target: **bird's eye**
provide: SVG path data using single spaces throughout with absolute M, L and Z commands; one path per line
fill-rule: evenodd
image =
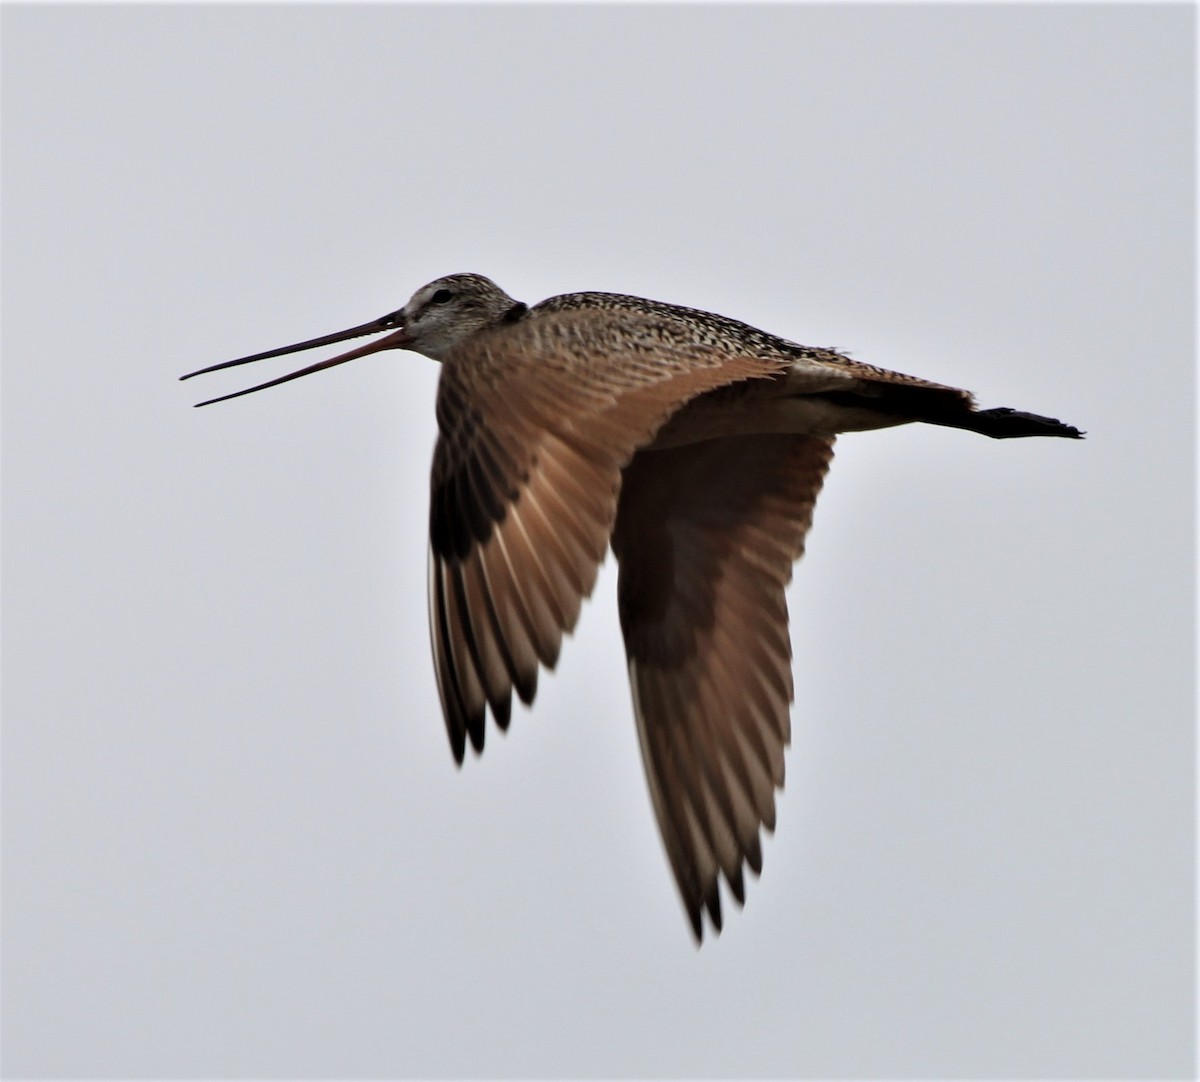
M 430 298 L 430 303 L 435 304 L 443 304 L 449 302 L 453 297 L 453 291 L 443 288 L 436 291 Z

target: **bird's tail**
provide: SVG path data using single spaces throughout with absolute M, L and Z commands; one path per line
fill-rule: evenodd
M 900 418 L 979 433 L 996 439 L 1041 436 L 1083 439 L 1084 432 L 1056 419 L 1010 408 L 976 409 L 970 394 L 959 389 L 937 385 L 887 382 L 880 380 L 869 384 L 865 392 L 828 392 L 821 396 L 829 401 L 850 407 L 861 407 L 868 402 L 871 409 Z
M 930 423 L 976 432 L 996 439 L 1038 436 L 1047 436 L 1080 439 L 1084 438 L 1084 432 L 1059 420 L 1009 408 L 994 408 L 987 410 L 968 409 L 940 414 L 936 411 L 922 419 Z

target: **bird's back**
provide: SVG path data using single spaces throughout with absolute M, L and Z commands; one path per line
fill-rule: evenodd
M 578 292 L 551 297 L 533 306 L 529 314 L 535 319 L 540 315 L 571 311 L 594 313 L 597 322 L 620 323 L 625 315 L 638 324 L 661 327 L 663 334 L 682 344 L 697 345 L 729 352 L 782 359 L 845 359 L 835 351 L 804 346 L 765 332 L 746 323 L 710 312 L 629 295 L 603 292 Z
M 594 326 L 605 327 L 610 335 L 623 324 L 643 334 L 648 326 L 671 347 L 710 350 L 730 356 L 740 355 L 784 362 L 804 384 L 807 377 L 821 370 L 873 384 L 909 386 L 949 392 L 969 405 L 972 396 L 958 388 L 855 360 L 836 349 L 804 345 L 764 331 L 747 323 L 711 312 L 630 295 L 602 292 L 578 292 L 551 297 L 530 308 L 529 317 L 535 320 L 540 316 L 574 311 L 595 316 Z

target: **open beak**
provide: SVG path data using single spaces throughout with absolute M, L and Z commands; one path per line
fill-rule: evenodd
M 332 344 L 345 340 L 389 330 L 393 332 L 380 339 L 329 359 L 311 365 L 283 376 L 243 390 L 204 401 L 195 405 L 202 406 L 234 398 L 267 388 L 383 350 L 405 348 L 412 342 L 404 325 L 404 317 L 402 309 L 371 322 L 332 334 L 210 366 L 182 376 L 181 380 L 223 369 Z

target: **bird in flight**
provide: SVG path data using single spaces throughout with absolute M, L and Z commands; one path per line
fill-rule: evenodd
M 479 274 L 453 274 L 422 286 L 401 309 L 358 327 L 202 369 L 191 376 L 377 333 L 384 337 L 289 374 L 197 405 L 238 397 L 385 349 L 410 349 L 442 363 L 436 406 L 439 432 L 432 463 L 428 599 L 433 661 L 449 741 L 456 761 L 484 747 L 487 712 L 506 731 L 513 697 L 532 704 L 541 667 L 553 669 L 610 544 L 619 566 L 618 601 L 636 722 L 652 803 L 670 865 L 696 940 L 702 940 L 704 910 L 717 933 L 722 925 L 719 879 L 742 905 L 745 867 L 761 872 L 760 829 L 775 829 L 775 791 L 783 786 L 793 686 L 785 588 L 799 559 L 837 434 L 921 422 L 1002 438 L 1036 436 L 1082 438 L 1080 430 L 1054 419 L 1006 408 L 978 410 L 969 392 L 858 362 L 832 350 L 803 346 L 716 314 L 619 294 L 587 292 L 555 296 L 529 308 Z

